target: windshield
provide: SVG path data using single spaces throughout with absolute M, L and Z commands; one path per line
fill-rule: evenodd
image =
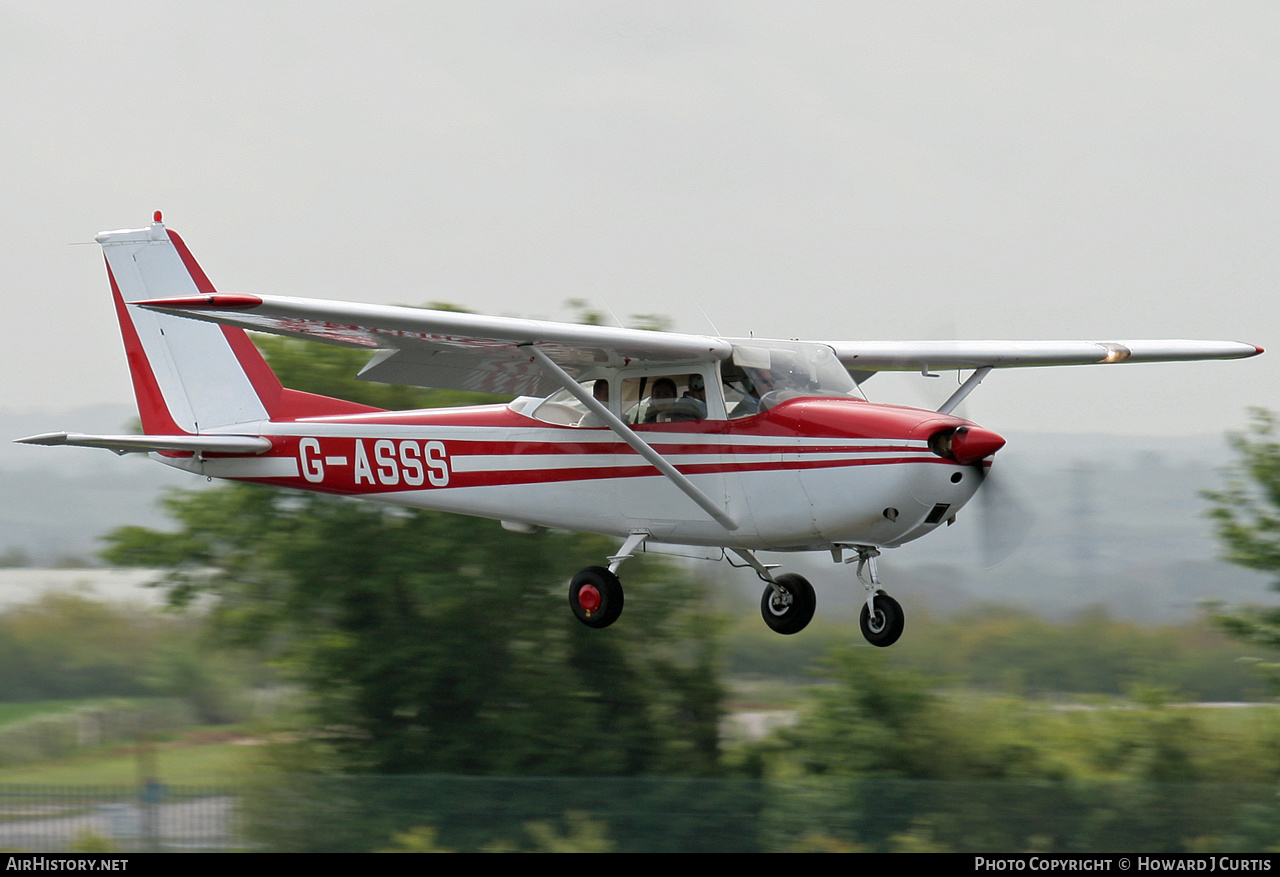
M 720 367 L 730 418 L 743 417 L 763 411 L 779 402 L 798 397 L 856 397 L 856 384 L 829 346 L 810 342 L 764 341 L 755 339 L 735 343 L 731 360 Z

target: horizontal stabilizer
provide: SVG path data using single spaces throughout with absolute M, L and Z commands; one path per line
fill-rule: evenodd
M 14 440 L 18 443 L 101 448 L 113 451 L 118 454 L 169 451 L 197 453 L 240 454 L 260 454 L 272 449 L 272 442 L 266 438 L 255 436 L 233 435 L 90 435 L 76 433 L 55 432 Z

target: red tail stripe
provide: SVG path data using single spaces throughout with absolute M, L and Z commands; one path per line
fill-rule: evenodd
M 188 433 L 177 425 L 168 409 L 122 295 L 108 261 L 106 266 L 118 319 L 120 326 L 136 400 L 144 433 L 154 435 L 175 435 Z

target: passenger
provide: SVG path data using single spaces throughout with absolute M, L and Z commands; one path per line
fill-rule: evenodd
M 592 391 L 593 398 L 607 408 L 609 404 L 609 381 L 605 379 L 596 379 L 593 384 Z M 598 427 L 606 425 L 604 420 L 591 411 L 587 411 L 579 421 L 574 425 L 578 427 Z
M 693 374 L 688 376 L 688 389 L 675 404 L 672 408 L 666 420 L 672 422 L 690 421 L 705 419 L 707 415 L 705 384 L 701 374 Z
M 664 377 L 658 379 L 654 382 L 650 397 L 649 409 L 644 418 L 644 423 L 651 423 L 658 422 L 661 415 L 669 412 L 676 400 L 677 390 L 675 382 L 670 378 Z

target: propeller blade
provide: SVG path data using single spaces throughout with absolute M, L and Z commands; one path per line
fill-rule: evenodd
M 980 508 L 982 565 L 984 569 L 992 569 L 1011 557 L 1023 543 L 1035 524 L 1035 515 L 1031 508 L 1020 499 L 1016 491 L 1010 487 L 1005 476 L 994 474 L 996 470 L 992 467 L 985 470 L 978 498 Z

